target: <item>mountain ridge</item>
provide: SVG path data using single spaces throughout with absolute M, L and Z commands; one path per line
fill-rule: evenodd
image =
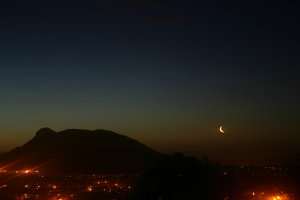
M 23 145 L 14 149 L 11 151 L 0 156 L 0 166 L 9 165 L 11 169 L 37 168 L 41 170 L 52 172 L 59 172 L 106 173 L 141 172 L 156 162 L 162 155 L 162 154 L 129 137 L 110 131 L 102 129 L 93 130 L 73 129 L 69 129 L 58 132 L 56 132 L 49 128 L 43 128 L 38 130 L 33 138 Z

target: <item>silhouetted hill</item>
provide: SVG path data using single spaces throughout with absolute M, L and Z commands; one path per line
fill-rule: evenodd
M 48 128 L 43 128 L 38 131 L 35 137 L 21 147 L 16 148 L 9 152 L 0 156 L 0 166 L 8 165 L 12 169 L 30 169 L 35 168 L 46 171 L 53 172 L 57 172 L 110 173 L 135 172 L 141 172 L 156 162 L 161 156 L 163 155 L 130 138 L 110 131 L 102 130 L 93 130 L 95 131 L 71 129 L 59 132 L 56 132 Z

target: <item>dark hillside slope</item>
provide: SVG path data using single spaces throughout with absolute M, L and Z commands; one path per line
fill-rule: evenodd
M 161 154 L 130 138 L 110 131 L 102 130 L 93 130 L 95 131 L 73 129 L 57 132 L 48 128 L 44 128 L 39 130 L 34 138 L 22 146 L 0 156 L 0 166 L 7 166 L 12 169 L 37 169 L 52 172 L 57 172 L 107 173 L 141 172 L 156 162 L 162 156 Z

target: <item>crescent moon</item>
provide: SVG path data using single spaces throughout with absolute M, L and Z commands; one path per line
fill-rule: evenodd
M 224 134 L 225 132 L 223 130 L 223 126 L 220 126 L 219 131 L 220 129 L 220 132 Z

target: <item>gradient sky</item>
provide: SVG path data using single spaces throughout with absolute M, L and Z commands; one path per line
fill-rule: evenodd
M 237 163 L 255 163 L 267 161 L 291 161 L 300 149 L 300 105 L 300 50 L 299 5 L 295 3 L 251 1 L 209 1 L 203 4 L 197 1 L 145 0 L 42 0 L 3 0 L 0 4 L 0 78 L 1 104 L 0 150 L 7 151 L 26 142 L 42 127 L 49 127 L 57 131 L 70 128 L 95 129 L 108 129 L 134 138 L 157 150 L 168 153 L 178 151 L 197 156 L 206 155 L 213 160 Z M 224 125 L 225 135 L 218 134 L 219 125 Z

